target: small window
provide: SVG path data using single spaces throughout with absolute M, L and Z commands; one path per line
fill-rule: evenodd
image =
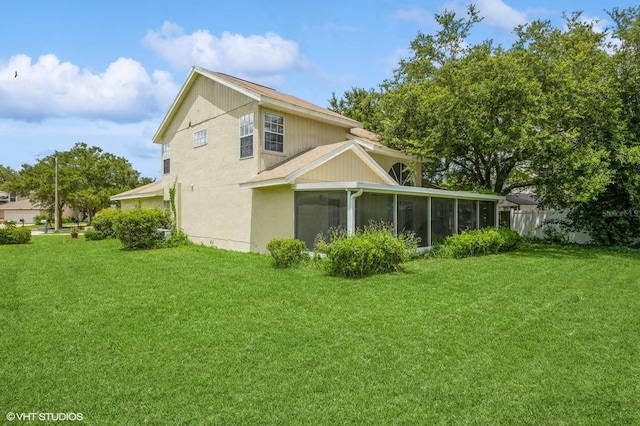
M 15 193 L 9 195 L 9 202 L 15 202 L 17 201 L 17 197 Z
M 167 143 L 162 145 L 162 150 L 163 170 L 163 174 L 169 174 L 170 172 L 170 145 L 171 144 Z
M 206 129 L 193 133 L 193 146 L 194 148 L 202 146 L 207 144 L 207 131 Z
M 284 118 L 282 117 L 271 114 L 265 114 L 264 119 L 264 149 L 267 151 L 271 151 L 283 153 L 284 151 Z
M 253 112 L 244 115 L 240 117 L 239 125 L 240 135 L 240 158 L 245 158 L 253 156 L 253 145 L 254 123 L 254 113 Z

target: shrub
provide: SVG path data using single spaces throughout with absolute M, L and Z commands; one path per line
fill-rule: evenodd
M 90 229 L 86 229 L 84 233 L 85 239 L 90 240 L 103 240 L 107 238 L 107 236 L 103 233 L 92 228 L 88 228 Z
M 5 228 L 0 229 L 0 244 L 25 244 L 31 241 L 31 228 L 25 227 L 16 227 L 14 221 L 5 221 Z
M 158 228 L 169 228 L 171 221 L 168 212 L 156 208 L 152 209 L 146 208 L 138 208 L 122 212 L 116 216 L 113 223 L 113 227 L 116 236 L 121 242 L 125 248 L 132 249 L 148 249 L 161 246 L 162 240 Z
M 172 231 L 170 236 L 164 238 L 159 242 L 158 247 L 166 248 L 170 248 L 189 245 L 191 245 L 194 243 L 188 238 L 187 234 L 182 231 Z
M 506 228 L 493 228 L 489 227 L 476 230 L 467 231 L 460 234 L 452 235 L 448 236 L 442 243 L 434 247 L 432 251 L 432 256 L 456 258 L 485 255 L 514 250 L 520 242 L 520 237 L 517 232 Z
M 267 249 L 270 253 L 275 267 L 286 268 L 298 264 L 309 257 L 306 245 L 303 241 L 292 238 L 273 238 L 267 245 Z
M 418 241 L 413 234 L 402 234 L 396 237 L 389 226 L 373 223 L 362 230 L 358 230 L 350 236 L 343 230 L 333 231 L 330 242 L 326 242 L 321 238 L 316 241 L 316 251 L 326 254 L 326 258 L 321 262 L 328 274 L 349 278 L 358 278 L 375 274 L 385 273 L 399 270 L 401 264 L 411 259 L 415 254 L 418 245 Z
M 118 216 L 123 212 L 118 209 L 103 209 L 97 213 L 93 219 L 91 224 L 94 230 L 102 235 L 102 238 L 115 238 L 114 222 Z

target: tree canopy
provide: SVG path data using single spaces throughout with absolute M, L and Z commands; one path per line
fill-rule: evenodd
M 39 159 L 34 165 L 24 164 L 21 170 L 8 181 L 6 185 L 11 191 L 23 196 L 28 196 L 32 202 L 53 211 L 55 207 L 55 187 L 56 159 L 58 174 L 58 208 L 60 212 L 66 207 L 70 207 L 91 218 L 98 211 L 109 206 L 111 196 L 143 184 L 151 182 L 149 178 L 140 178 L 140 175 L 125 158 L 104 152 L 101 148 L 78 142 L 68 151 L 61 151 Z
M 435 34 L 418 34 L 410 45 L 411 57 L 401 60 L 392 78 L 381 83 L 377 89 L 354 88 L 340 99 L 333 95 L 329 108 L 362 122 L 366 128 L 379 134 L 384 144 L 423 158 L 425 177 L 451 189 L 491 191 L 503 195 L 518 189 L 533 188 L 542 205 L 572 209 L 575 226 L 592 231 L 598 242 L 619 243 L 640 236 L 640 115 L 640 77 L 637 65 L 640 61 L 640 7 L 609 11 L 614 26 L 602 32 L 578 13 L 564 15 L 565 27 L 557 28 L 548 21 L 536 21 L 514 28 L 517 39 L 510 47 L 494 46 L 491 40 L 470 44 L 468 38 L 473 26 L 482 20 L 474 6 L 469 6 L 466 17 L 447 11 L 435 16 L 440 28 Z M 602 210 L 637 212 L 613 219 L 603 218 Z M 594 232 L 593 221 L 603 222 L 597 229 L 609 231 Z M 625 222 L 622 233 L 615 223 Z

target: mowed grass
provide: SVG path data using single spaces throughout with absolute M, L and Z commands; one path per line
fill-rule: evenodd
M 150 251 L 123 251 L 117 241 L 88 241 L 61 236 L 41 236 L 22 246 L 0 246 L 0 419 L 8 412 L 83 413 L 83 424 L 311 424 L 315 425 L 360 424 L 640 424 L 640 253 L 581 248 L 535 246 L 516 253 L 459 260 L 416 260 L 401 272 L 359 280 L 330 278 L 311 265 L 289 270 L 274 269 L 266 256 L 236 253 L 197 246 Z

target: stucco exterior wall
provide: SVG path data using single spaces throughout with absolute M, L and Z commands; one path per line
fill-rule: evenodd
M 249 190 L 243 190 L 252 195 L 253 214 L 251 222 L 251 251 L 262 253 L 267 253 L 266 246 L 269 241 L 275 237 L 284 238 L 294 237 L 294 192 L 288 185 L 286 186 Z

